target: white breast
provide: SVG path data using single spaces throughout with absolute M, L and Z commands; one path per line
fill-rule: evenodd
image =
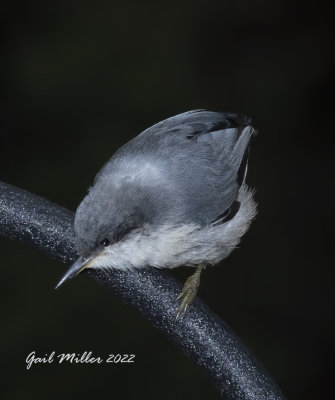
M 195 224 L 190 224 L 178 226 L 163 225 L 155 229 L 148 225 L 125 240 L 108 247 L 90 263 L 90 268 L 112 268 L 125 270 L 135 268 L 142 268 L 150 265 L 159 268 L 173 268 L 184 265 L 195 266 L 201 263 L 215 264 L 227 257 L 238 244 L 241 238 L 248 229 L 250 224 L 256 213 L 256 204 L 253 198 L 253 193 L 244 184 L 239 191 L 238 200 L 241 204 L 240 209 L 233 219 L 225 223 L 212 226 L 201 227 Z

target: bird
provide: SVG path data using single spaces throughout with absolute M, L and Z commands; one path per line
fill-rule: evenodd
M 76 210 L 74 221 L 75 244 L 78 257 L 58 283 L 56 288 L 88 268 L 103 269 L 132 270 L 152 267 L 170 269 L 185 266 L 194 267 L 195 271 L 186 281 L 178 297 L 179 304 L 176 314 L 176 320 L 185 313 L 198 292 L 201 272 L 206 266 L 216 264 L 227 257 L 239 243 L 257 213 L 257 206 L 253 192 L 245 182 L 248 166 L 249 142 L 255 132 L 250 119 L 240 114 L 197 109 L 170 117 L 148 128 L 117 150 L 97 174 L 92 186 Z

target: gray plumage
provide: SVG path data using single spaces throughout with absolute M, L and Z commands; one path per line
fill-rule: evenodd
M 149 265 L 161 268 L 172 268 L 182 265 L 194 266 L 200 263 L 216 263 L 228 255 L 238 243 L 256 213 L 256 205 L 244 182 L 247 168 L 247 154 L 249 141 L 254 131 L 247 118 L 235 114 L 214 112 L 202 110 L 194 110 L 167 119 L 147 129 L 117 151 L 97 175 L 93 186 L 77 209 L 74 226 L 78 253 L 85 258 L 95 257 L 90 263 L 90 267 L 97 268 L 109 267 L 123 269 L 144 267 Z

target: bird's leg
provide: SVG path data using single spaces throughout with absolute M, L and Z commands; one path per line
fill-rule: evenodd
M 198 288 L 200 284 L 200 277 L 202 269 L 206 266 L 202 263 L 197 266 L 195 273 L 188 277 L 185 283 L 181 292 L 177 298 L 177 300 L 181 299 L 180 302 L 175 319 L 176 321 L 181 315 L 185 313 L 189 305 L 193 300 L 197 293 Z

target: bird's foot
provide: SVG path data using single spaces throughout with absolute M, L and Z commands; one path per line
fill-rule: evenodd
M 205 266 L 202 264 L 197 266 L 195 273 L 189 277 L 187 279 L 180 294 L 178 295 L 177 300 L 181 300 L 175 318 L 175 322 L 182 316 L 186 313 L 188 307 L 196 296 L 200 283 L 200 276 L 202 269 Z

